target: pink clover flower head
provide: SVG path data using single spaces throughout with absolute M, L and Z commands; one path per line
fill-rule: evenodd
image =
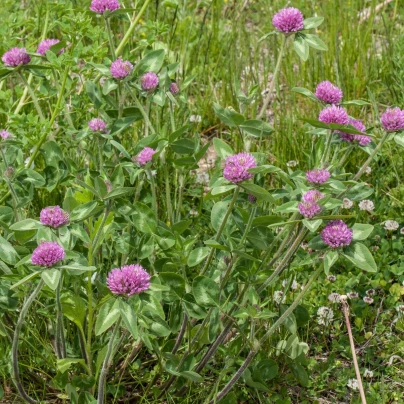
M 328 170 L 324 169 L 315 169 L 310 171 L 306 172 L 306 177 L 307 181 L 313 184 L 322 184 L 326 182 L 329 178 L 331 174 Z
M 45 55 L 46 53 L 46 51 L 50 50 L 51 46 L 55 45 L 61 41 L 57 39 L 46 39 L 42 41 L 41 41 L 39 45 L 38 44 L 37 52 L 38 54 Z M 58 55 L 62 54 L 64 51 L 64 49 L 61 49 L 58 53 Z
M 149 162 L 153 160 L 152 159 L 153 155 L 157 152 L 155 150 L 149 147 L 145 147 L 138 155 L 136 159 L 136 161 L 140 166 L 144 166 L 145 165 Z
M 251 154 L 245 153 L 239 153 L 239 154 L 228 156 L 225 161 L 225 166 L 223 171 L 223 175 L 225 179 L 233 183 L 237 183 L 253 178 L 253 174 L 249 173 L 247 169 L 253 168 L 257 166 L 255 159 Z
M 106 123 L 102 120 L 98 118 L 94 118 L 88 122 L 89 129 L 95 132 L 105 132 L 106 127 Z
M 304 217 L 311 218 L 320 213 L 322 209 L 321 206 L 314 202 L 300 202 L 298 206 L 299 211 Z
M 347 142 L 358 142 L 360 146 L 365 146 L 371 142 L 371 138 L 369 136 L 352 134 L 347 133 L 340 131 L 336 131 L 340 136 L 341 139 Z M 366 128 L 362 121 L 350 118 L 348 124 L 352 125 L 354 127 L 359 131 L 364 132 L 366 131 Z
M 2 60 L 6 66 L 12 67 L 16 67 L 20 65 L 24 65 L 30 63 L 31 59 L 31 58 L 27 53 L 26 48 L 21 48 L 15 47 L 3 54 L 2 59 Z
M 12 137 L 12 134 L 9 132 L 5 130 L 0 130 L 0 137 L 4 140 L 8 139 L 8 138 Z
M 328 222 L 327 226 L 323 229 L 321 233 L 321 237 L 324 243 L 325 243 L 332 248 L 337 248 L 347 246 L 351 243 L 353 236 L 353 231 L 341 220 L 333 220 Z
M 156 73 L 152 72 L 147 72 L 142 76 L 140 80 L 141 84 L 141 88 L 146 91 L 152 91 L 157 88 L 157 87 L 159 83 L 159 79 Z
M 58 262 L 63 260 L 65 256 L 65 252 L 62 246 L 60 246 L 57 242 L 53 242 L 47 241 L 49 242 L 44 242 L 39 245 L 34 251 L 32 255 L 31 260 L 32 264 L 39 266 L 50 267 L 54 266 Z
M 276 29 L 281 32 L 286 33 L 296 32 L 305 28 L 303 23 L 304 19 L 303 15 L 299 9 L 292 7 L 288 7 L 281 10 L 273 16 L 272 22 Z
M 315 203 L 319 201 L 320 199 L 324 198 L 324 194 L 317 190 L 309 190 L 303 195 L 302 200 L 303 202 L 308 203 Z
M 90 8 L 90 10 L 96 13 L 100 14 L 104 14 L 105 11 L 113 11 L 120 8 L 120 5 L 118 0 L 92 0 Z
M 51 227 L 56 229 L 69 223 L 70 219 L 69 214 L 58 206 L 50 206 L 41 210 L 40 215 L 40 221 L 43 225 Z
M 111 64 L 110 71 L 112 76 L 116 79 L 122 79 L 130 75 L 133 69 L 133 65 L 128 61 L 123 61 L 121 57 L 117 59 Z
M 315 96 L 320 100 L 328 104 L 337 104 L 341 102 L 343 95 L 343 93 L 341 89 L 329 81 L 324 81 L 320 83 L 319 83 L 317 87 L 316 88 Z
M 385 130 L 391 132 L 400 131 L 404 129 L 404 111 L 397 107 L 393 108 L 388 108 L 385 112 L 385 113 L 381 115 L 381 123 Z
M 332 105 L 325 108 L 320 112 L 318 120 L 324 123 L 329 124 L 335 123 L 333 124 L 347 125 L 349 121 L 349 117 L 346 111 L 343 107 L 341 107 L 334 105 Z
M 120 268 L 115 268 L 109 273 L 106 281 L 109 289 L 113 294 L 120 295 L 129 296 L 140 293 L 150 288 L 150 276 L 144 269 L 141 265 L 138 264 L 132 265 L 126 265 Z
M 176 82 L 172 82 L 169 88 L 169 90 L 171 94 L 176 95 L 180 92 L 180 89 L 177 83 Z

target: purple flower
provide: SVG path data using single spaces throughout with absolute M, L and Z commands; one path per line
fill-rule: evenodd
M 150 287 L 150 276 L 144 269 L 141 265 L 137 264 L 133 265 L 127 265 L 120 268 L 115 268 L 109 273 L 106 281 L 109 288 L 113 294 L 129 296 L 140 293 L 146 290 Z
M 40 221 L 43 225 L 51 227 L 56 229 L 69 223 L 70 219 L 69 214 L 62 209 L 58 206 L 51 206 L 45 208 L 41 210 L 40 215 Z
M 381 122 L 383 126 L 386 131 L 391 131 L 391 132 L 403 130 L 404 128 L 404 110 L 399 109 L 401 108 L 395 107 L 397 108 L 388 108 L 385 112 L 381 117 Z
M 61 246 L 56 242 L 43 242 L 35 249 L 32 255 L 31 260 L 32 264 L 40 266 L 51 267 L 60 261 L 64 259 L 65 255 L 65 252 L 62 246 Z
M 341 131 L 337 131 L 335 132 L 339 134 L 341 139 L 347 142 L 358 142 L 360 146 L 365 146 L 371 142 L 371 138 L 369 137 L 370 136 L 349 134 Z M 349 124 L 355 127 L 358 131 L 365 132 L 366 128 L 362 121 L 350 118 L 348 124 Z
M 281 32 L 286 33 L 295 32 L 303 29 L 304 27 L 303 21 L 304 19 L 303 15 L 299 9 L 293 7 L 289 7 L 281 10 L 273 16 L 272 22 L 276 29 Z
M 322 209 L 321 206 L 314 202 L 300 202 L 298 206 L 299 211 L 302 216 L 306 217 L 311 218 L 320 213 Z
M 8 51 L 2 56 L 2 60 L 6 66 L 12 67 L 16 67 L 16 66 L 28 64 L 31 60 L 31 58 L 27 53 L 26 49 L 24 48 L 20 48 L 14 47 Z
M 341 220 L 333 220 L 328 222 L 327 226 L 322 230 L 321 235 L 322 240 L 328 245 L 332 248 L 337 248 L 347 246 L 351 243 L 353 235 L 353 231 Z
M 97 13 L 102 14 L 106 11 L 113 11 L 120 8 L 120 5 L 118 0 L 92 0 L 90 8 L 90 10 Z
M 328 81 L 324 81 L 320 83 L 317 85 L 315 94 L 318 99 L 328 104 L 337 104 L 341 102 L 343 95 L 343 93 L 341 89 L 335 85 Z
M 248 194 L 248 200 L 251 204 L 255 204 L 257 200 L 257 199 L 254 195 L 250 194 Z
M 177 83 L 176 82 L 172 82 L 169 88 L 169 92 L 170 90 L 171 94 L 176 95 L 180 92 L 180 89 Z
M 316 169 L 306 172 L 306 180 L 313 184 L 322 184 L 326 182 L 329 178 L 330 177 L 330 173 L 328 170 L 324 169 Z
M 140 80 L 142 89 L 146 91 L 151 91 L 158 87 L 159 81 L 159 79 L 156 73 L 152 72 L 148 72 L 143 75 Z
M 317 190 L 309 190 L 303 195 L 302 200 L 303 202 L 308 203 L 312 202 L 316 202 L 323 198 L 324 196 L 324 194 Z
M 37 53 L 44 55 L 46 54 L 46 51 L 50 50 L 51 46 L 52 46 L 60 42 L 58 39 L 46 39 L 42 41 L 41 41 L 37 49 Z M 58 54 L 62 54 L 64 51 L 64 49 L 61 49 L 58 53 Z
M 345 109 L 342 107 L 332 105 L 325 108 L 320 112 L 318 120 L 322 122 L 327 124 L 331 124 L 333 123 L 343 125 L 347 125 L 349 121 L 349 117 Z
M 123 61 L 121 57 L 120 57 L 111 64 L 110 71 L 112 76 L 116 79 L 122 79 L 130 75 L 133 69 L 133 65 L 128 61 Z
M 147 163 L 151 161 L 153 156 L 156 152 L 155 150 L 149 147 L 145 147 L 138 155 L 136 158 L 136 162 L 141 166 L 143 166 L 147 164 Z
M 95 132 L 105 132 L 106 127 L 106 123 L 102 120 L 98 118 L 94 118 L 88 122 L 88 125 L 91 130 Z
M 245 153 L 238 153 L 240 154 L 233 155 L 226 158 L 225 165 L 223 173 L 224 178 L 231 182 L 238 183 L 253 177 L 253 174 L 249 173 L 247 169 L 253 168 L 257 166 L 255 159 L 251 154 Z
M 13 135 L 9 132 L 5 130 L 0 130 L 0 137 L 4 140 L 5 140 L 12 136 Z

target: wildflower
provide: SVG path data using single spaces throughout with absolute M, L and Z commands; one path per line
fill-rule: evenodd
M 317 312 L 317 322 L 319 325 L 323 325 L 328 326 L 332 321 L 334 317 L 334 313 L 332 309 L 328 307 L 323 306 L 319 308 Z
M 251 154 L 245 153 L 238 153 L 238 154 L 227 157 L 225 162 L 225 166 L 223 172 L 224 178 L 233 183 L 238 183 L 252 178 L 253 174 L 249 173 L 247 169 L 253 168 L 257 166 L 255 159 Z
M 340 294 L 336 293 L 332 293 L 328 296 L 328 300 L 333 303 L 337 303 L 340 302 Z
M 37 49 L 37 53 L 44 56 L 45 55 L 47 51 L 49 51 L 52 46 L 55 45 L 61 41 L 57 39 L 46 39 L 42 41 L 41 41 Z M 64 51 L 64 49 L 61 49 L 58 53 L 58 54 L 62 54 Z
M 298 165 L 298 161 L 292 160 L 290 161 L 289 161 L 285 164 L 289 167 L 296 167 Z
M 379 250 L 381 248 L 378 246 L 372 246 L 371 249 L 374 253 L 375 252 Z
M 396 309 L 398 313 L 399 317 L 403 317 L 404 315 L 404 306 L 403 304 L 398 306 L 397 305 Z
M 341 102 L 343 95 L 343 93 L 341 89 L 329 81 L 324 81 L 320 83 L 319 83 L 317 87 L 316 88 L 315 94 L 318 99 L 328 104 L 337 104 Z
M 374 301 L 375 300 L 371 298 L 367 296 L 363 298 L 363 301 L 367 304 L 369 305 L 373 303 Z
M 403 226 L 400 230 L 400 232 L 403 236 L 404 234 L 404 228 Z
M 295 278 L 292 282 L 292 283 L 290 287 L 291 290 L 295 290 L 298 289 L 299 285 L 296 281 Z M 287 278 L 286 280 L 285 278 L 282 282 L 282 287 L 284 287 L 285 288 L 288 282 Z
M 360 146 L 365 146 L 371 142 L 371 138 L 368 136 L 363 135 L 351 134 L 340 131 L 336 131 L 340 136 L 341 139 L 347 142 L 355 142 L 359 143 Z M 359 131 L 364 132 L 366 131 L 366 128 L 362 121 L 350 118 L 348 124 L 349 124 Z
M 120 8 L 120 5 L 118 0 L 92 0 L 90 8 L 90 10 L 96 13 L 102 14 L 106 11 L 113 11 Z
M 332 275 L 328 275 L 327 278 L 328 281 L 333 283 L 334 282 L 336 281 L 336 276 Z
M 200 123 L 202 121 L 202 117 L 199 115 L 191 115 L 189 119 L 190 122 Z
M 27 54 L 27 52 L 25 48 L 19 48 L 15 47 L 3 54 L 2 59 L 2 60 L 6 66 L 12 67 L 16 67 L 20 65 L 24 65 L 29 63 L 31 61 L 31 57 Z
M 153 156 L 156 152 L 155 150 L 149 147 L 145 147 L 138 155 L 136 158 L 136 162 L 141 166 L 143 166 L 147 164 L 147 163 L 151 161 Z
M 177 95 L 180 91 L 179 85 L 175 82 L 172 82 L 169 88 L 170 93 L 174 95 Z
M 333 220 L 328 222 L 327 226 L 322 230 L 321 235 L 322 240 L 332 248 L 337 248 L 349 245 L 351 243 L 353 235 L 353 231 L 341 220 Z
M 88 122 L 89 129 L 95 132 L 105 132 L 106 127 L 106 123 L 102 120 L 98 118 L 94 118 Z
M 156 73 L 152 72 L 148 72 L 143 75 L 140 80 L 142 89 L 146 91 L 152 91 L 157 88 L 157 87 L 159 83 L 159 79 Z
M 330 173 L 328 170 L 324 169 L 316 169 L 306 172 L 306 177 L 307 181 L 313 184 L 322 184 L 326 182 L 329 178 L 330 177 Z
M 357 379 L 349 379 L 347 383 L 347 385 L 350 389 L 354 390 L 358 390 L 359 386 L 358 388 L 358 383 Z
M 365 370 L 363 374 L 363 377 L 369 379 L 373 378 L 374 373 L 373 372 L 373 371 L 368 370 L 370 369 L 365 368 Z
M 193 209 L 192 208 L 189 212 L 189 215 L 194 216 L 198 216 L 199 212 L 197 210 Z
M 209 183 L 210 178 L 208 173 L 198 173 L 196 177 L 195 181 L 197 184 L 208 185 Z
M 113 294 L 129 296 L 140 293 L 146 290 L 150 287 L 150 276 L 144 269 L 141 265 L 138 264 L 132 265 L 126 265 L 120 268 L 115 268 L 109 273 L 106 281 L 109 288 Z
M 347 125 L 349 121 L 349 117 L 345 109 L 342 107 L 332 105 L 325 108 L 320 112 L 318 120 L 322 122 L 328 124 L 333 124 Z
M 250 194 L 248 194 L 248 200 L 251 204 L 255 204 L 257 200 L 257 199 L 254 195 Z
M 285 294 L 281 291 L 275 291 L 273 297 L 274 302 L 279 305 L 280 304 L 285 302 L 286 298 L 284 295 Z
M 341 303 L 344 302 L 346 302 L 348 298 L 347 295 L 340 295 L 339 300 Z
M 399 227 L 399 223 L 393 220 L 387 220 L 384 224 L 385 229 L 389 231 L 396 231 Z
M 364 172 L 368 175 L 372 172 L 372 170 L 370 166 L 366 167 L 366 168 Z
M 314 202 L 300 202 L 298 206 L 299 211 L 301 215 L 308 218 L 312 218 L 319 213 L 320 213 L 322 209 L 321 206 Z
M 11 166 L 7 167 L 4 171 L 4 174 L 3 175 L 7 178 L 11 179 L 13 176 L 15 172 L 15 169 Z
M 292 7 L 288 7 L 281 10 L 273 16 L 272 22 L 276 29 L 281 32 L 285 33 L 296 32 L 305 28 L 303 22 L 304 18 L 302 13 L 296 8 Z
M 377 293 L 376 292 L 374 289 L 370 289 L 365 292 L 367 296 L 373 296 Z
M 399 131 L 404 129 L 404 110 L 399 109 L 401 108 L 395 107 L 397 108 L 388 108 L 385 112 L 381 117 L 381 121 L 382 125 L 386 131 L 392 132 Z
M 353 207 L 353 203 L 350 199 L 346 198 L 344 198 L 343 201 L 342 208 L 347 209 L 349 209 Z
M 348 293 L 347 294 L 348 298 L 352 300 L 352 299 L 356 299 L 359 298 L 359 294 L 356 292 L 350 292 Z
M 62 246 L 61 246 L 56 242 L 43 242 L 35 249 L 32 255 L 31 260 L 32 264 L 39 266 L 51 267 L 60 261 L 64 259 L 65 255 L 65 252 Z
M 62 209 L 58 206 L 51 206 L 45 208 L 41 210 L 40 215 L 40 221 L 43 225 L 51 227 L 56 229 L 69 223 L 70 217 L 69 219 L 69 214 Z
M 359 202 L 359 206 L 358 204 L 360 210 L 371 212 L 375 209 L 374 203 L 372 201 L 368 200 L 361 200 L 363 201 Z
M 11 137 L 12 135 L 11 133 L 5 130 L 0 130 L 0 137 L 4 140 L 5 140 Z
M 113 61 L 110 67 L 110 72 L 113 77 L 114 78 L 118 80 L 126 77 L 131 74 L 131 73 L 133 69 L 133 65 L 128 61 L 123 61 L 121 57 L 117 58 L 114 62 Z

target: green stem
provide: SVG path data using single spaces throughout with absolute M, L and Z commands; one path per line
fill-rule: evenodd
M 114 49 L 114 45 L 113 41 L 111 28 L 109 19 L 104 17 L 105 25 L 106 25 L 108 38 L 110 50 L 113 62 L 115 59 L 116 61 L 116 57 Z
M 56 348 L 58 359 L 62 359 L 66 357 L 66 349 L 64 332 L 63 321 L 63 313 L 61 301 L 61 291 L 63 283 L 63 271 L 61 268 L 60 272 L 61 272 L 60 280 L 56 290 L 56 301 L 57 313 L 56 336 Z
M 28 395 L 25 391 L 21 381 L 19 370 L 18 361 L 18 346 L 19 338 L 26 314 L 42 288 L 45 282 L 41 279 L 35 289 L 29 297 L 23 306 L 20 313 L 16 327 L 14 333 L 12 347 L 12 360 L 13 376 L 13 380 L 18 391 L 21 397 L 28 403 L 33 404 L 37 404 L 38 402 L 30 397 Z
M 29 93 L 36 109 L 39 116 L 42 121 L 46 120 L 45 119 L 37 98 L 34 91 L 32 89 L 30 85 L 24 76 L 21 72 L 18 72 L 18 73 Z
M 153 171 L 149 168 L 147 168 L 146 171 L 149 180 L 151 185 L 152 199 L 152 206 L 156 216 L 157 219 L 158 217 L 158 210 L 157 197 L 155 184 L 154 179 L 152 172 Z
M 98 395 L 97 404 L 104 404 L 105 389 L 105 385 L 107 374 L 113 358 L 113 350 L 114 342 L 116 338 L 119 328 L 121 322 L 121 318 L 119 318 L 116 323 L 113 330 L 112 335 L 108 344 L 107 352 L 105 357 L 100 375 L 98 387 Z
M 342 156 L 337 165 L 338 168 L 343 168 L 344 165 L 348 157 L 351 153 L 353 151 L 354 147 L 353 145 L 350 145 Z
M 181 172 L 179 176 L 178 182 L 179 184 L 178 195 L 177 212 L 176 216 L 177 220 L 177 222 L 181 220 L 181 212 L 182 208 L 183 194 L 185 179 L 184 174 Z
M 286 35 L 283 35 L 280 49 L 275 69 L 273 75 L 269 90 L 258 116 L 257 115 L 257 119 L 262 119 L 270 102 L 275 84 L 277 80 L 278 75 L 280 71 L 281 64 L 285 48 L 286 40 L 287 39 Z
M 174 224 L 173 210 L 171 196 L 170 178 L 169 175 L 168 166 L 167 164 L 163 164 L 165 176 L 165 185 L 166 199 L 166 203 L 168 219 L 170 223 L 170 225 Z
M 99 154 L 99 170 L 100 174 L 102 173 L 103 169 L 104 162 L 103 159 L 103 154 L 104 138 L 100 135 L 98 135 L 98 139 L 99 147 L 98 146 Z
M 237 186 L 234 192 L 233 197 L 230 203 L 226 213 L 220 226 L 217 232 L 214 240 L 218 242 L 224 229 L 229 216 L 234 206 L 238 196 L 240 190 L 240 186 Z M 211 250 L 203 268 L 202 269 L 200 275 L 204 275 L 208 269 L 213 257 L 215 249 L 211 247 Z
M 321 164 L 328 161 L 328 160 L 330 149 L 331 142 L 333 133 L 332 129 L 328 135 L 327 133 L 327 139 L 326 144 L 323 155 L 321 159 Z

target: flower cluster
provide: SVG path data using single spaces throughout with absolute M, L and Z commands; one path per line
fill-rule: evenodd
M 345 198 L 343 200 L 342 208 L 347 209 L 351 209 L 353 206 L 353 201 L 349 200 L 351 199 Z
M 302 202 L 299 203 L 298 208 L 300 213 L 305 217 L 311 218 L 321 212 L 322 208 L 317 202 L 325 196 L 319 190 L 310 190 L 305 193 L 302 198 Z
M 317 323 L 320 325 L 328 326 L 332 321 L 334 317 L 334 313 L 332 309 L 328 307 L 324 306 L 323 306 L 318 309 L 317 314 Z
M 37 53 L 41 55 L 45 55 L 47 50 L 48 52 L 52 46 L 55 45 L 60 42 L 58 39 L 46 39 L 42 41 L 41 41 L 37 49 Z M 65 49 L 61 49 L 58 53 L 59 54 L 63 53 Z
M 5 140 L 11 137 L 12 135 L 11 133 L 5 130 L 0 130 L 0 137 L 4 140 Z
M 135 159 L 135 160 L 140 166 L 144 166 L 149 162 L 151 161 L 153 156 L 156 152 L 155 150 L 149 147 L 145 147 L 137 156 Z
M 293 7 L 289 7 L 281 10 L 273 16 L 272 22 L 276 29 L 281 32 L 286 33 L 296 32 L 305 28 L 303 23 L 304 19 L 303 15 L 299 9 Z
M 109 273 L 106 281 L 109 288 L 113 294 L 129 296 L 140 293 L 146 290 L 150 287 L 150 276 L 141 265 L 137 264 L 133 265 L 126 265 L 120 268 L 115 268 Z
M 65 256 L 65 252 L 62 246 L 61 246 L 56 242 L 43 242 L 35 249 L 32 255 L 31 260 L 32 264 L 39 266 L 50 267 L 54 265 L 58 262 L 64 259 Z
M 387 220 L 384 224 L 385 229 L 389 231 L 396 231 L 399 227 L 399 223 L 397 221 L 391 220 Z
M 177 95 L 180 91 L 179 85 L 175 82 L 172 82 L 169 88 L 170 93 L 174 95 Z
M 62 209 L 58 206 L 51 206 L 45 208 L 41 210 L 40 215 L 40 221 L 43 225 L 51 227 L 56 229 L 69 223 L 70 219 L 69 214 Z
M 397 108 L 388 108 L 385 112 L 385 113 L 381 115 L 381 121 L 382 125 L 386 131 L 392 132 L 399 131 L 404 129 L 404 110 L 399 109 L 401 108 L 395 107 Z
M 306 172 L 306 177 L 307 181 L 313 184 L 322 184 L 326 182 L 329 178 L 330 177 L 330 173 L 328 170 L 324 169 L 316 169 Z
M 347 142 L 356 142 L 361 146 L 365 146 L 371 142 L 371 138 L 368 136 L 363 135 L 351 134 L 340 131 L 335 132 L 339 134 L 341 139 Z M 365 132 L 366 128 L 362 121 L 353 119 L 349 119 L 349 120 L 348 124 L 352 125 L 354 128 L 361 132 Z
M 106 127 L 106 123 L 102 120 L 98 118 L 94 118 L 88 122 L 89 129 L 95 132 L 105 132 Z
M 282 303 L 285 303 L 286 299 L 286 295 L 285 297 L 283 291 L 274 291 L 273 299 L 276 304 L 278 305 Z
M 110 69 L 110 72 L 113 77 L 114 78 L 118 80 L 122 79 L 130 75 L 133 69 L 133 65 L 128 61 L 123 61 L 121 57 L 112 62 Z
M 14 47 L 8 51 L 2 56 L 2 60 L 6 66 L 12 67 L 16 67 L 20 65 L 24 65 L 30 63 L 31 59 L 31 58 L 27 53 L 26 49 L 22 48 Z
M 337 104 L 341 102 L 343 95 L 343 93 L 341 89 L 335 85 L 328 81 L 324 81 L 320 83 L 319 83 L 317 87 L 316 88 L 315 95 L 317 98 L 325 103 L 330 104 Z
M 141 87 L 144 91 L 148 91 L 150 92 L 157 88 L 157 87 L 159 83 L 159 79 L 156 73 L 152 72 L 148 72 L 143 75 L 140 80 L 141 86 Z
M 347 125 L 349 122 L 349 117 L 346 110 L 342 107 L 334 105 L 332 105 L 323 109 L 320 113 L 318 119 L 322 122 L 328 124 L 334 124 Z
M 375 207 L 373 202 L 369 200 L 362 200 L 358 205 L 360 210 L 371 212 L 375 209 Z
M 90 8 L 90 10 L 96 13 L 103 14 L 107 11 L 113 11 L 120 8 L 120 5 L 118 0 L 92 0 Z
M 238 153 L 240 154 L 233 155 L 226 158 L 225 165 L 223 172 L 224 178 L 233 183 L 238 183 L 252 178 L 253 176 L 248 170 L 257 166 L 255 159 L 251 154 L 245 153 Z
M 333 220 L 328 222 L 327 226 L 322 230 L 321 235 L 322 241 L 332 248 L 337 248 L 347 246 L 351 243 L 353 236 L 353 231 L 341 220 Z

